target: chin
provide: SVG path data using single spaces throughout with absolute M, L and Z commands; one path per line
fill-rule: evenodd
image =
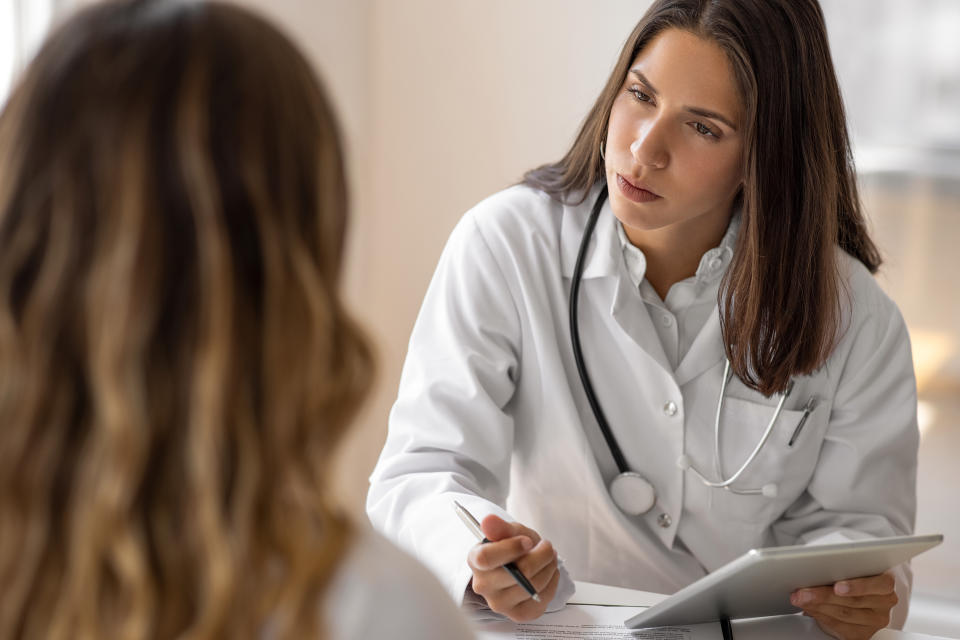
M 658 210 L 658 205 L 663 203 L 663 199 L 650 203 L 636 203 L 616 194 L 611 197 L 610 207 L 615 217 L 625 226 L 643 231 L 652 231 L 668 225 L 670 221 L 663 211 Z

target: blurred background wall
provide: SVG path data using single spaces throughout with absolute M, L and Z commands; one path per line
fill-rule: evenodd
M 347 286 L 350 302 L 378 345 L 379 378 L 371 401 L 345 445 L 334 473 L 344 507 L 361 519 L 368 477 L 381 447 L 409 333 L 444 241 L 461 214 L 482 198 L 518 180 L 525 170 L 561 156 L 606 78 L 625 39 L 650 2 L 643 0 L 606 0 L 602 3 L 560 0 L 240 0 L 275 19 L 305 50 L 326 82 L 341 118 L 348 151 L 353 213 Z M 912 629 L 932 633 L 954 631 L 960 597 L 960 511 L 954 490 L 960 483 L 960 292 L 957 284 L 960 207 L 960 0 L 822 0 L 853 136 L 866 209 L 887 260 L 878 279 L 903 312 L 911 332 L 918 375 L 921 431 L 918 532 L 945 532 L 945 545 L 917 559 Z M 0 100 L 50 22 L 86 0 L 0 0 Z

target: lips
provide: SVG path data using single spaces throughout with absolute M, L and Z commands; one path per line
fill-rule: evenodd
M 620 190 L 623 195 L 630 200 L 635 202 L 642 203 L 651 202 L 660 198 L 661 196 L 628 180 L 618 173 L 617 176 L 617 183 Z

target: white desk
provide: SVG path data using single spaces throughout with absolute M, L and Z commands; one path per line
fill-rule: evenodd
M 771 638 L 780 638 L 784 639 L 797 638 L 824 640 L 832 640 L 831 636 L 823 633 L 811 618 L 796 615 L 733 621 L 735 640 L 767 640 Z M 660 594 L 577 581 L 577 591 L 570 603 L 597 604 L 618 604 L 632 606 L 652 606 L 666 597 Z M 949 640 L 937 636 L 887 629 L 883 629 L 873 636 L 873 640 Z
M 789 615 L 736 621 L 732 622 L 735 640 L 805 639 L 831 640 L 830 636 L 822 632 L 812 618 L 796 615 Z M 575 605 L 598 605 L 632 607 L 648 607 L 659 602 L 667 596 L 647 592 L 578 581 L 576 593 L 569 603 Z M 873 640 L 936 640 L 938 636 L 884 629 L 873 636 Z M 524 637 L 520 627 L 516 627 L 517 635 L 512 630 L 515 625 L 506 626 L 502 623 L 495 623 L 499 630 L 494 633 L 481 633 L 481 638 L 502 639 Z M 619 620 L 626 619 L 628 615 L 616 616 L 606 624 L 619 625 Z M 568 629 L 563 638 L 575 638 L 578 631 Z M 597 607 L 584 607 L 573 614 L 578 615 L 587 610 L 598 611 Z

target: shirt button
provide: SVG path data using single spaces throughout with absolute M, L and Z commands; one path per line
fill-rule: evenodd
M 671 417 L 675 416 L 677 414 L 678 408 L 676 404 L 672 401 L 669 401 L 663 405 L 663 411 L 666 416 Z
M 666 513 L 660 513 L 657 518 L 657 522 L 659 526 L 663 528 L 669 528 L 672 524 L 672 519 L 670 515 Z
M 672 317 L 667 315 L 663 315 L 661 319 L 662 324 L 666 327 L 670 327 L 672 325 L 673 321 Z
M 710 269 L 715 271 L 716 270 L 720 268 L 722 264 L 722 260 L 719 258 L 715 258 L 710 261 L 709 266 Z

